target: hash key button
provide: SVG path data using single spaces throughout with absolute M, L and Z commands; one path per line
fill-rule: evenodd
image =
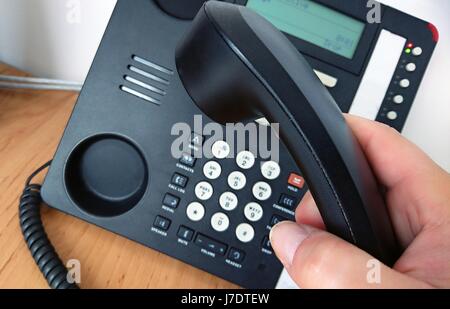
M 240 263 L 244 260 L 245 254 L 244 252 L 235 248 L 231 248 L 229 254 L 228 253 L 228 258 L 232 261 L 239 263 Z
M 188 179 L 187 177 L 177 173 L 175 173 L 172 177 L 172 184 L 176 185 L 183 188 L 186 187 L 186 186 Z
M 191 241 L 193 237 L 194 233 L 194 231 L 184 226 L 180 226 L 180 227 L 177 234 L 178 237 L 187 241 Z
M 171 222 L 169 219 L 159 216 L 158 215 L 155 219 L 153 226 L 162 230 L 168 230 Z
M 179 198 L 175 196 L 168 193 L 166 193 L 163 200 L 163 205 L 173 208 L 177 208 L 178 205 L 180 200 Z

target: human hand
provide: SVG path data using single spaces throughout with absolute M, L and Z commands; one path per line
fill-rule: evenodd
M 450 287 L 450 174 L 439 167 L 421 150 L 394 130 L 385 125 L 346 114 L 346 119 L 360 144 L 379 182 L 385 189 L 385 199 L 390 217 L 399 243 L 405 250 L 392 269 L 380 263 L 379 281 L 375 283 L 367 281 L 368 267 L 374 258 L 355 246 L 327 232 L 316 205 L 310 194 L 306 194 L 296 211 L 296 222 L 281 222 L 272 228 L 270 238 L 273 249 L 295 282 L 302 288 L 415 288 Z

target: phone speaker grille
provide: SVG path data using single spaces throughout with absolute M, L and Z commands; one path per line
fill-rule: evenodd
M 161 104 L 162 99 L 166 94 L 167 89 L 170 83 L 170 77 L 174 74 L 173 70 L 167 68 L 149 60 L 136 55 L 131 55 L 132 63 L 128 65 L 127 72 L 123 77 L 123 83 L 119 88 L 123 91 L 138 98 L 157 105 Z

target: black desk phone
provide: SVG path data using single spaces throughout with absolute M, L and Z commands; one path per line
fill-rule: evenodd
M 242 286 L 253 288 L 273 288 L 283 268 L 271 249 L 268 237 L 271 226 L 282 220 L 293 220 L 296 206 L 308 186 L 316 200 L 328 230 L 366 250 L 387 264 L 392 264 L 400 253 L 386 210 L 370 168 L 341 113 L 350 111 L 388 124 L 401 130 L 437 41 L 437 31 L 433 25 L 381 4 L 381 23 L 366 23 L 367 8 L 364 0 L 281 0 L 215 1 L 119 0 L 115 9 L 42 188 L 42 199 L 53 207 L 131 239 Z M 240 149 L 232 142 L 203 134 L 202 129 L 189 132 L 189 152 L 176 159 L 170 154 L 174 138 L 171 132 L 174 123 L 185 123 L 194 128 L 194 115 L 202 115 L 205 123 L 250 122 L 262 117 L 280 125 L 280 160 L 268 160 L 247 149 Z M 193 153 L 207 144 L 214 158 L 197 158 Z

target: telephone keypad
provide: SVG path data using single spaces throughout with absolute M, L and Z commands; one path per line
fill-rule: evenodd
M 255 163 L 255 156 L 249 151 L 242 151 L 238 153 L 236 157 L 236 162 L 239 167 L 243 169 L 248 169 L 252 168 Z
M 219 203 L 222 208 L 223 209 L 227 211 L 231 211 L 235 209 L 238 205 L 238 199 L 236 195 L 233 193 L 228 191 L 223 193 L 222 193 L 219 199 Z
M 261 172 L 264 178 L 268 179 L 269 180 L 274 180 L 278 178 L 281 172 L 281 169 L 278 163 L 274 161 L 266 161 L 268 162 L 264 162 L 261 166 Z
M 252 152 L 245 150 L 232 153 L 232 149 L 228 143 L 220 140 L 213 143 L 210 150 L 214 158 L 197 158 L 192 165 L 193 175 L 189 178 L 190 183 L 186 186 L 188 178 L 180 173 L 175 173 L 171 181 L 181 187 L 185 181 L 184 191 L 176 201 L 178 193 L 168 194 L 164 197 L 163 204 L 175 204 L 180 208 L 185 209 L 184 217 L 188 223 L 180 222 L 179 228 L 175 232 L 178 239 L 178 243 L 188 250 L 197 250 L 210 258 L 218 259 L 220 263 L 239 269 L 246 267 L 252 267 L 248 261 L 253 260 L 259 255 L 258 259 L 275 259 L 268 235 L 271 227 L 282 221 L 294 219 L 294 211 L 305 185 L 303 177 L 296 173 L 286 173 L 276 161 L 261 161 Z M 190 166 L 187 156 L 179 161 L 185 166 Z M 183 168 L 175 164 L 176 168 Z
M 221 174 L 221 168 L 220 164 L 215 161 L 209 161 L 204 165 L 203 170 L 204 176 L 209 179 L 212 180 L 219 178 Z
M 213 194 L 213 188 L 211 184 L 205 181 L 201 181 L 203 182 L 199 182 L 195 187 L 195 194 L 197 198 L 203 201 L 209 200 Z
M 246 184 L 246 177 L 242 172 L 238 171 L 233 171 L 228 177 L 228 184 L 230 187 L 231 188 L 235 190 L 240 190 L 244 188 Z
M 217 212 L 219 213 L 215 213 L 211 218 L 211 225 L 214 230 L 218 232 L 223 232 L 227 230 L 229 226 L 230 222 L 228 216 L 225 214 L 221 212 Z
M 272 192 L 271 186 L 268 183 L 261 181 L 259 182 L 258 182 L 253 186 L 252 191 L 253 195 L 257 200 L 262 201 L 268 200 L 271 196 Z
M 219 159 L 223 159 L 227 157 L 230 153 L 231 149 L 229 145 L 224 141 L 219 140 L 214 143 L 212 147 L 212 153 L 215 158 Z
M 262 218 L 263 214 L 263 209 L 259 204 L 254 202 L 251 202 L 247 204 L 244 209 L 244 214 L 247 220 L 254 222 L 256 222 L 260 220 Z
M 253 228 L 250 224 L 246 223 L 242 223 L 238 225 L 235 231 L 236 235 L 239 241 L 244 242 L 242 243 L 247 243 L 253 240 L 255 233 Z
M 189 204 L 186 210 L 187 217 L 192 221 L 199 221 L 203 218 L 205 213 L 205 209 L 202 204 L 201 204 L 197 202 L 193 202 Z

